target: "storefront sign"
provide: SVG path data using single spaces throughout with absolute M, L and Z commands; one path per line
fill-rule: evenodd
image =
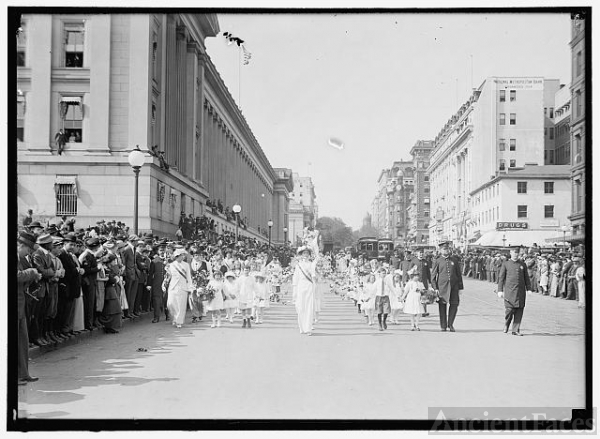
M 516 229 L 527 229 L 528 227 L 528 223 L 526 222 L 497 222 L 496 228 L 497 230 Z
M 543 79 L 535 78 L 501 78 L 493 80 L 498 86 L 499 89 L 526 89 L 543 90 Z

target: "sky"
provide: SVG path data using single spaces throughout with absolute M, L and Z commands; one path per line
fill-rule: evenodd
M 354 229 L 359 229 L 376 193 L 376 183 L 382 169 L 391 167 L 393 161 L 411 159 L 409 152 L 416 140 L 432 140 L 451 116 L 469 97 L 473 87 L 478 87 L 488 76 L 542 76 L 570 84 L 570 18 L 568 14 L 533 13 L 451 14 L 433 13 L 410 14 L 388 13 L 320 13 L 316 14 L 218 14 L 221 35 L 206 39 L 207 51 L 273 167 L 288 167 L 302 175 L 309 175 L 314 182 L 320 216 L 338 216 Z M 250 64 L 244 65 L 237 45 L 228 45 L 221 32 L 229 32 L 245 41 L 244 45 L 251 54 Z M 342 150 L 331 147 L 328 142 L 332 136 L 345 142 Z

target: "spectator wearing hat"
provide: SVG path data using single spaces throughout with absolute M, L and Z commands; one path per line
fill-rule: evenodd
M 550 258 L 550 266 L 549 295 L 553 297 L 559 297 L 559 290 L 560 268 L 560 259 L 554 256 Z
M 86 248 L 79 257 L 79 261 L 84 271 L 82 278 L 82 287 L 84 311 L 84 330 L 91 331 L 99 326 L 95 322 L 97 279 L 99 269 L 97 261 L 97 257 L 103 249 L 100 245 L 98 238 L 88 238 L 85 242 Z
M 510 259 L 504 262 L 499 272 L 498 291 L 498 296 L 504 298 L 505 312 L 504 334 L 508 332 L 512 320 L 512 335 L 521 336 L 520 328 L 526 299 L 526 293 L 531 290 L 531 287 L 526 264 L 519 258 L 520 246 L 514 246 L 510 248 Z
M 126 247 L 125 245 L 121 252 L 122 261 L 125 268 L 124 275 L 125 279 L 126 297 L 129 308 L 125 313 L 125 318 L 132 318 L 136 317 L 134 314 L 134 306 L 137 293 L 137 288 L 138 278 L 136 266 L 135 249 L 132 243 L 137 241 L 138 237 L 134 235 L 129 237 Z
M 440 326 L 442 331 L 450 330 L 451 332 L 455 332 L 453 324 L 455 319 L 460 301 L 460 296 L 459 291 L 464 290 L 462 276 L 458 260 L 451 255 L 449 246 L 451 242 L 443 242 L 439 244 L 441 255 L 434 261 L 431 273 L 431 282 L 434 289 L 438 291 L 439 295 L 438 305 L 439 305 Z M 449 309 L 446 308 L 449 304 Z
M 44 324 L 48 303 L 47 298 L 50 281 L 55 278 L 56 273 L 52 261 L 52 257 L 50 254 L 52 247 L 52 237 L 48 234 L 43 234 L 38 236 L 36 241 L 38 248 L 33 254 L 32 258 L 34 267 L 42 274 L 42 278 L 39 283 L 35 296 L 37 300 L 32 302 L 31 317 L 29 332 L 30 338 L 36 345 L 43 346 L 52 343 L 54 340 L 48 340 L 44 338 Z
M 30 294 L 29 287 L 33 282 L 37 282 L 41 280 L 42 276 L 29 262 L 28 257 L 33 253 L 36 246 L 36 239 L 34 235 L 28 232 L 21 232 L 17 240 L 18 254 L 17 279 L 18 329 L 18 341 L 17 345 L 18 353 L 18 385 L 25 385 L 29 382 L 33 382 L 39 379 L 30 375 L 28 368 L 28 358 L 29 340 L 26 307 L 26 295 Z
M 55 276 L 48 284 L 48 296 L 46 317 L 44 323 L 44 337 L 58 343 L 63 341 L 69 337 L 61 334 L 59 325 L 56 318 L 58 314 L 62 315 L 66 293 L 66 286 L 63 281 L 65 273 L 62 263 L 58 257 L 62 251 L 63 239 L 58 237 L 53 237 L 52 246 L 50 253 L 53 267 L 55 270 Z
M 155 323 L 159 322 L 161 315 L 164 311 L 167 322 L 170 318 L 166 304 L 167 298 L 167 294 L 163 293 L 162 288 L 162 284 L 164 280 L 165 270 L 165 245 L 161 244 L 157 247 L 157 252 L 150 263 L 147 282 L 150 289 L 152 304 L 154 315 L 152 322 Z
M 572 263 L 569 268 L 567 274 L 567 281 L 566 300 L 577 300 L 577 282 L 575 274 L 579 264 L 581 260 L 580 254 L 575 253 L 572 258 Z
M 104 302 L 102 308 L 102 313 L 99 318 L 99 322 L 104 327 L 104 332 L 113 334 L 119 332 L 122 324 L 121 314 L 120 295 L 117 290 L 120 280 L 119 269 L 116 254 L 109 253 L 101 259 L 104 266 L 105 286 Z
M 578 308 L 585 309 L 585 302 L 586 304 L 585 295 L 586 291 L 585 286 L 585 271 L 584 260 L 582 256 L 578 253 L 575 263 L 577 267 L 575 271 L 575 279 L 577 283 Z
M 74 334 L 73 323 L 75 308 L 75 300 L 81 296 L 81 276 L 85 272 L 79 265 L 78 257 L 73 254 L 76 246 L 76 239 L 74 234 L 67 234 L 63 240 L 63 250 L 58 256 L 65 271 L 63 279 L 65 286 L 64 305 L 62 308 L 62 314 L 57 315 L 58 322 L 62 335 L 70 335 Z
M 29 228 L 30 232 L 34 234 L 36 236 L 38 236 L 43 233 L 44 229 L 44 228 L 40 223 L 39 221 L 34 221 L 30 223 Z
M 170 313 L 173 319 L 173 323 L 177 328 L 181 328 L 184 322 L 189 292 L 191 292 L 193 286 L 189 264 L 184 261 L 185 250 L 181 248 L 174 251 L 173 256 L 174 260 L 168 265 L 167 270 L 166 282 L 168 282 L 168 297 L 167 304 Z

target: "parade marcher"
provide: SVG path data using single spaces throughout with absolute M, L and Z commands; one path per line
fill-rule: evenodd
M 402 284 L 402 277 L 400 273 L 400 270 L 396 270 L 393 274 L 387 275 L 391 277 L 391 281 L 390 286 L 392 290 L 392 294 L 390 295 L 391 305 L 391 320 L 392 324 L 400 324 L 400 312 L 404 307 L 404 303 L 402 302 L 402 298 L 404 294 L 404 290 Z
M 408 282 L 409 278 L 408 271 L 413 267 L 412 253 L 410 250 L 406 249 L 404 252 L 404 258 L 405 259 L 400 262 L 400 269 L 402 272 L 402 280 L 403 286 Z
M 531 290 L 531 287 L 526 264 L 519 259 L 520 246 L 514 246 L 510 248 L 510 259 L 504 262 L 499 272 L 498 289 L 498 296 L 504 298 L 505 312 L 504 334 L 508 332 L 512 320 L 512 335 L 521 336 L 520 327 L 526 300 L 526 293 Z
M 254 274 L 255 280 L 256 281 L 255 288 L 254 305 L 256 312 L 256 323 L 261 325 L 264 321 L 264 314 L 265 308 L 269 308 L 269 287 L 266 281 L 266 273 L 259 271 Z
M 236 308 L 238 308 L 239 304 L 238 296 L 240 295 L 238 291 L 239 287 L 236 281 L 236 276 L 234 272 L 230 271 L 225 273 L 225 280 L 223 290 L 225 294 L 225 299 L 223 305 L 226 311 L 226 320 L 233 324 L 233 320 Z
M 158 323 L 161 315 L 164 311 L 167 322 L 169 317 L 166 301 L 167 294 L 163 293 L 162 288 L 162 284 L 164 280 L 165 272 L 164 245 L 159 245 L 157 249 L 157 253 L 151 261 L 148 276 L 148 284 L 151 290 L 152 305 L 153 311 L 153 318 L 152 323 Z
M 363 286 L 361 294 L 362 308 L 366 318 L 369 326 L 374 326 L 375 299 L 376 287 L 375 288 L 376 276 L 373 274 L 369 274 L 366 279 Z
M 191 270 L 188 263 L 184 261 L 185 250 L 181 248 L 174 251 L 173 256 L 173 260 L 168 266 L 166 270 L 167 274 L 163 283 L 163 288 L 167 286 L 165 283 L 168 283 L 168 288 L 165 288 L 168 293 L 167 307 L 173 320 L 172 324 L 180 329 L 184 323 L 188 298 L 188 294 L 192 289 L 192 285 Z
M 293 299 L 297 313 L 299 329 L 301 334 L 312 335 L 314 318 L 314 306 L 315 294 L 314 294 L 316 278 L 316 259 L 312 261 L 309 260 L 312 251 L 310 247 L 304 246 L 298 249 L 298 253 L 300 257 L 295 269 L 292 282 L 293 290 Z
M 375 282 L 375 312 L 377 313 L 379 326 L 379 330 L 383 331 L 387 329 L 387 318 L 391 311 L 390 299 L 389 296 L 391 291 L 386 285 L 385 278 L 387 273 L 385 268 L 381 267 L 378 271 L 378 276 Z
M 212 318 L 211 328 L 217 327 L 221 327 L 221 311 L 224 307 L 223 275 L 220 270 L 215 270 L 212 277 L 209 282 L 207 288 L 213 292 L 213 296 L 208 302 L 207 311 L 211 313 L 211 320 Z
M 441 330 L 445 332 L 448 328 L 451 332 L 456 332 L 453 325 L 457 313 L 460 300 L 460 295 L 459 291 L 463 289 L 463 281 L 458 261 L 451 255 L 449 246 L 450 242 L 443 242 L 439 244 L 441 255 L 434 261 L 431 273 L 431 282 L 434 289 L 438 291 L 439 296 L 438 300 Z M 449 309 L 446 308 L 449 304 Z
M 411 321 L 411 331 L 420 331 L 419 324 L 420 316 L 424 310 L 421 300 L 421 294 L 425 289 L 423 282 L 421 282 L 419 274 L 415 267 L 409 271 L 410 279 L 404 287 L 404 292 L 402 298 L 404 304 L 404 308 L 403 312 L 410 315 Z
M 538 264 L 540 274 L 539 281 L 539 291 L 544 295 L 548 295 L 549 275 L 549 266 L 548 261 L 546 255 L 540 257 Z
M 429 263 L 425 257 L 424 259 L 423 250 L 418 248 L 416 251 L 416 256 L 412 260 L 412 266 L 416 268 L 416 272 L 419 276 L 420 281 L 424 284 L 424 289 L 428 289 L 431 282 L 431 268 Z M 423 305 L 422 317 L 426 317 L 430 315 L 427 311 L 427 306 Z
M 243 321 L 243 328 L 251 328 L 251 321 L 250 317 L 255 295 L 255 280 L 250 274 L 251 269 L 250 265 L 247 261 L 243 266 L 240 276 L 237 280 L 239 295 L 239 309 L 241 313 Z
M 18 328 L 18 352 L 17 356 L 18 360 L 18 385 L 25 385 L 29 382 L 34 382 L 39 379 L 30 375 L 28 367 L 29 363 L 28 353 L 29 347 L 29 341 L 26 308 L 26 301 L 25 296 L 30 294 L 29 289 L 30 284 L 41 280 L 42 274 L 32 267 L 27 258 L 36 248 L 36 238 L 33 234 L 26 232 L 19 233 L 17 249 L 18 253 L 17 280 Z
M 549 295 L 553 297 L 559 297 L 559 291 L 560 269 L 560 263 L 558 259 L 551 257 L 550 262 L 550 272 L 549 291 Z

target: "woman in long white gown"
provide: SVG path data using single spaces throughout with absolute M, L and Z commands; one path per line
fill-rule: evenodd
M 168 295 L 167 306 L 173 319 L 173 324 L 180 328 L 184 322 L 188 299 L 188 294 L 193 288 L 191 273 L 191 269 L 188 263 L 184 261 L 185 250 L 177 248 L 173 254 L 174 261 L 167 267 L 167 272 L 170 279 L 168 289 Z
M 293 298 L 298 316 L 299 329 L 302 334 L 312 335 L 315 304 L 316 276 L 316 266 L 317 260 L 310 261 L 311 249 L 305 246 L 299 248 L 300 259 L 296 266 L 292 281 L 293 291 Z

